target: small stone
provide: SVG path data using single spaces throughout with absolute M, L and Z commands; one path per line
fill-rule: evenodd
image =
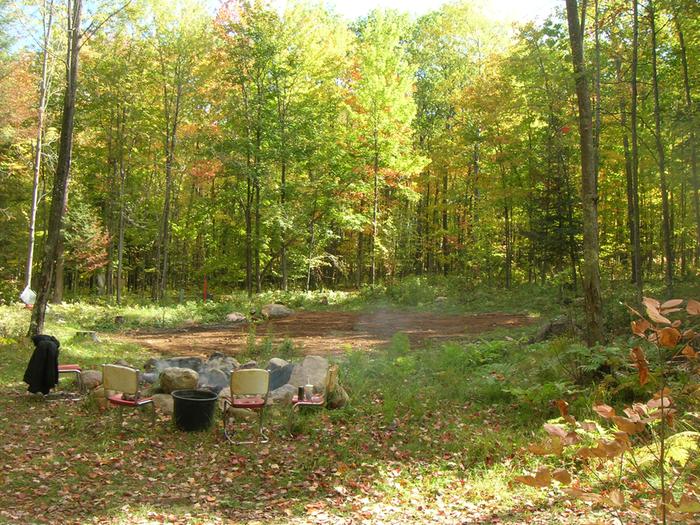
M 102 372 L 98 370 L 86 370 L 81 373 L 83 385 L 86 389 L 91 390 L 96 388 L 103 383 Z
M 227 322 L 231 323 L 232 324 L 242 324 L 247 323 L 247 318 L 244 314 L 237 312 L 231 312 L 233 313 L 229 313 L 226 317 Z
M 114 362 L 115 365 L 117 365 L 132 368 L 134 367 L 131 364 L 126 361 L 122 359 L 119 359 Z
M 261 311 L 264 318 L 269 319 L 275 319 L 284 318 L 289 316 L 293 314 L 292 310 L 285 306 L 280 304 L 269 304 L 264 306 Z
M 257 369 L 258 365 L 257 361 L 253 360 L 251 360 L 240 366 L 240 369 Z
M 326 404 L 327 408 L 332 409 L 337 409 L 345 407 L 349 401 L 349 396 L 345 390 L 341 385 L 337 385 L 332 391 L 327 393 L 326 400 Z
M 77 331 L 75 334 L 74 338 L 77 339 L 89 339 L 96 343 L 97 343 L 101 342 L 95 331 Z
M 152 396 L 155 407 L 158 411 L 168 415 L 172 415 L 174 410 L 174 402 L 173 397 L 169 394 L 156 394 Z
M 108 404 L 109 404 L 106 398 L 105 393 L 103 386 L 99 386 L 90 392 L 91 397 L 95 399 L 95 401 L 99 408 L 103 410 L 107 408 Z

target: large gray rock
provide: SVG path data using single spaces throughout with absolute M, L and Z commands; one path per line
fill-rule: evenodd
M 153 394 L 153 400 L 156 410 L 160 412 L 168 415 L 172 415 L 174 410 L 174 402 L 173 397 L 169 394 Z
M 187 368 L 195 371 L 199 371 L 203 364 L 203 360 L 201 357 L 187 356 L 180 356 L 178 357 L 168 358 L 165 362 L 167 367 Z
M 288 383 L 295 367 L 295 365 L 289 363 L 284 366 L 272 369 L 268 368 L 270 376 L 269 389 L 274 390 Z
M 146 372 L 140 374 L 140 380 L 145 383 L 152 384 L 156 382 L 158 378 L 158 374 L 155 372 Z
M 227 323 L 228 322 L 232 324 L 243 324 L 247 323 L 247 318 L 244 314 L 237 312 L 233 312 L 231 313 L 226 316 Z
M 213 391 L 218 392 L 229 384 L 230 380 L 230 371 L 227 373 L 226 371 L 216 368 L 204 368 L 199 373 L 198 387 L 206 387 Z
M 240 367 L 240 363 L 234 358 L 220 353 L 213 353 L 209 358 L 203 365 L 203 369 L 210 368 L 216 368 L 230 372 L 236 368 Z
M 297 388 L 289 384 L 286 384 L 269 392 L 268 397 L 268 404 L 291 404 L 292 398 L 297 392 Z
M 269 304 L 264 306 L 261 311 L 263 317 L 267 319 L 273 319 L 284 318 L 289 316 L 293 314 L 292 310 L 285 306 L 280 304 Z
M 160 375 L 160 386 L 164 393 L 169 394 L 176 390 L 185 389 L 194 389 L 197 387 L 199 376 L 197 372 L 188 368 L 170 367 L 162 371 Z
M 295 366 L 288 383 L 296 387 L 308 384 L 314 385 L 315 390 L 321 390 L 325 389 L 329 364 L 326 358 L 319 356 L 306 356 L 302 363 Z
M 91 390 L 101 385 L 103 381 L 102 376 L 102 372 L 98 370 L 86 370 L 82 372 L 82 380 L 83 384 L 86 389 Z
M 274 358 L 270 359 L 269 364 L 268 362 L 267 370 L 271 371 L 278 368 L 281 368 L 288 365 L 288 361 L 284 360 L 285 359 L 278 358 Z

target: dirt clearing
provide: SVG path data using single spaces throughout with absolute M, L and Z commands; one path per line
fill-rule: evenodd
M 526 315 L 497 313 L 465 315 L 440 315 L 433 313 L 416 313 L 391 310 L 381 310 L 374 312 L 298 312 L 287 318 L 267 321 L 252 325 L 212 325 L 163 330 L 133 331 L 118 337 L 152 349 L 163 354 L 180 355 L 206 355 L 216 351 L 233 355 L 245 352 L 253 330 L 258 344 L 269 338 L 275 345 L 289 339 L 304 354 L 336 354 L 351 350 L 367 350 L 387 344 L 395 333 L 402 332 L 408 335 L 413 346 L 431 340 L 444 340 L 465 338 L 498 328 L 513 328 L 533 324 L 537 320 Z

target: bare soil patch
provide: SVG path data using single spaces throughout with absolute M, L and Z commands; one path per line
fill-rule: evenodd
M 368 350 L 386 345 L 397 331 L 406 333 L 414 346 L 430 340 L 445 340 L 465 338 L 498 328 L 514 328 L 531 324 L 537 321 L 526 315 L 498 313 L 499 312 L 467 315 L 440 315 L 433 313 L 402 312 L 395 310 L 381 310 L 374 312 L 298 312 L 287 318 L 265 321 L 254 325 L 257 344 L 270 337 L 275 345 L 287 339 L 304 354 L 336 354 L 350 350 Z M 180 355 L 204 355 L 217 351 L 233 355 L 245 352 L 250 336 L 251 325 L 206 325 L 164 330 L 132 331 L 119 337 L 152 349 L 163 354 Z

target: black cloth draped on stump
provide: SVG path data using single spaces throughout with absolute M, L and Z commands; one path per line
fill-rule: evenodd
M 32 337 L 35 348 L 33 352 L 24 375 L 23 381 L 29 385 L 28 391 L 32 393 L 40 392 L 46 395 L 53 388 L 58 384 L 58 359 L 60 343 L 55 337 L 47 335 L 37 335 Z

